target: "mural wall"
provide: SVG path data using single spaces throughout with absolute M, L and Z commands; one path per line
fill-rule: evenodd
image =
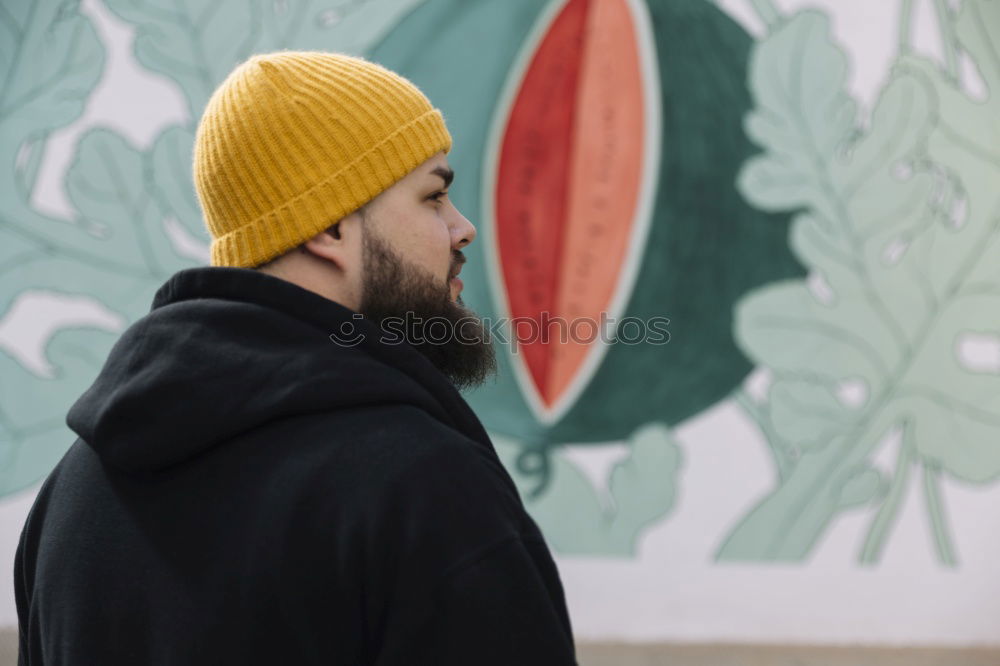
M 480 229 L 463 271 L 465 301 L 490 321 L 518 322 L 501 345 L 499 377 L 468 396 L 557 555 L 580 636 L 642 639 L 994 643 L 1000 604 L 995 598 L 1000 455 L 1000 0 L 841 1 L 695 0 L 1 0 L 0 13 L 0 400 L 0 528 L 9 558 L 34 488 L 74 440 L 63 422 L 67 408 L 90 383 L 123 327 L 147 312 L 154 290 L 176 270 L 206 263 L 208 239 L 190 182 L 193 130 L 212 89 L 249 54 L 285 48 L 335 50 L 367 56 L 413 79 L 443 111 L 454 138 L 452 200 Z M 550 318 L 575 325 L 565 345 L 539 339 Z M 10 594 L 0 616 L 14 622 Z

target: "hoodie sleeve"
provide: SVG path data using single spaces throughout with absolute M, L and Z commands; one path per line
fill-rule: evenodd
M 61 461 L 53 470 L 37 492 L 35 499 L 22 527 L 15 553 L 13 572 L 14 593 L 18 622 L 18 666 L 24 666 L 41 664 L 41 646 L 37 620 L 38 608 L 34 607 L 35 574 L 37 569 L 38 549 L 42 521 L 45 514 L 51 487 L 62 466 Z
M 562 595 L 553 595 L 531 549 L 546 548 L 545 544 L 522 536 L 512 536 L 486 549 L 450 575 L 439 588 L 425 639 L 425 648 L 432 657 L 427 662 L 445 666 L 475 664 L 479 666 L 575 666 L 576 662 L 571 630 L 565 606 L 558 602 Z
M 19 642 L 18 659 L 18 666 L 29 666 L 29 655 L 27 635 L 28 613 L 28 593 L 25 582 L 24 565 L 24 536 L 23 531 L 15 554 L 14 577 L 15 598 L 18 616 L 18 638 Z
M 392 525 L 388 531 L 378 530 L 390 538 L 371 552 L 386 556 L 384 580 L 393 581 L 380 597 L 386 601 L 375 620 L 376 666 L 572 666 L 576 664 L 571 627 L 559 573 L 538 526 L 526 511 L 511 478 L 490 448 L 462 437 L 446 434 L 438 427 L 426 427 L 415 417 L 406 427 L 413 437 L 406 448 L 408 460 L 389 480 L 388 503 L 380 507 L 376 524 Z

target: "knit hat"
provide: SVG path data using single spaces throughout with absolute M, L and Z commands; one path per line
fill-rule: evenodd
M 214 266 L 254 267 L 287 252 L 361 207 L 439 151 L 450 151 L 452 141 L 440 111 L 407 79 L 365 59 L 335 53 L 284 51 L 253 56 L 236 68 L 211 96 L 197 129 L 193 165 L 195 186 L 212 239 L 210 264 Z

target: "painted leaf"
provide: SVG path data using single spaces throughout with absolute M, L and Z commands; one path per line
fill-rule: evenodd
M 328 0 L 277 0 L 266 4 L 261 21 L 261 37 L 255 48 L 258 52 L 286 48 L 328 50 L 361 55 L 366 53 L 376 44 L 401 20 L 426 0 L 376 0 L 332 2 Z
M 137 60 L 152 71 L 169 76 L 179 84 L 188 101 L 192 117 L 197 118 L 215 87 L 236 64 L 252 53 L 260 28 L 261 15 L 267 4 L 242 0 L 216 0 L 212 2 L 192 2 L 180 3 L 173 0 L 106 0 L 107 8 L 137 27 L 134 49 Z
M 0 372 L 5 379 L 0 385 L 0 488 L 0 494 L 8 495 L 29 486 L 49 473 L 74 439 L 63 421 L 65 413 L 72 401 L 71 395 L 79 395 L 98 372 L 89 359 L 81 358 L 78 354 L 85 344 L 88 352 L 99 354 L 102 349 L 109 349 L 112 336 L 105 332 L 87 331 L 95 337 L 74 330 L 75 341 L 71 342 L 65 332 L 57 334 L 47 345 L 47 357 L 60 373 L 55 377 L 41 377 L 25 372 L 16 359 L 5 353 L 0 353 Z M 96 338 L 103 333 L 105 340 Z M 0 352 L 7 352 L 0 344 Z
M 142 153 L 128 145 L 122 136 L 109 130 L 95 129 L 87 133 L 80 141 L 76 157 L 67 174 L 67 189 L 69 197 L 79 212 L 82 220 L 95 229 L 95 233 L 105 241 L 109 255 L 123 257 L 138 257 L 151 281 L 162 281 L 181 268 L 191 265 L 173 251 L 164 230 L 163 218 L 148 191 L 145 175 L 146 164 Z
M 0 441 L 0 495 L 6 495 L 29 486 L 47 474 L 73 440 L 73 435 L 65 425 L 65 414 L 69 407 L 92 382 L 118 334 L 126 322 L 147 311 L 153 286 L 99 265 L 54 252 L 38 251 L 25 255 L 21 261 L 0 266 L 0 420 L 4 433 Z M 24 323 L 32 318 L 30 311 L 19 312 L 32 296 L 36 298 L 45 293 L 46 326 L 43 330 L 35 323 L 30 329 L 36 338 L 24 340 Z M 103 307 L 103 303 L 113 303 L 114 310 Z
M 180 85 L 188 101 L 192 117 L 197 119 L 214 89 L 237 64 L 252 54 L 287 48 L 361 53 L 415 5 L 424 0 L 372 0 L 362 3 L 332 3 L 322 0 L 271 0 L 267 2 L 252 0 L 220 0 L 180 3 L 170 0 L 107 0 L 108 8 L 137 27 L 135 50 L 137 59 L 150 70 L 169 76 Z
M 939 322 L 928 331 L 922 350 L 900 384 L 897 409 L 910 417 L 914 425 L 914 441 L 917 451 L 932 464 L 966 481 L 980 483 L 996 480 L 1000 474 L 1000 368 L 992 367 L 977 369 L 963 353 L 962 337 L 969 334 L 984 334 L 995 351 L 1000 351 L 1000 288 L 983 291 L 975 288 L 961 291 L 938 310 Z
M 831 389 L 831 386 L 803 380 L 784 378 L 774 382 L 770 388 L 768 399 L 773 424 L 776 431 L 785 441 L 794 442 L 797 447 L 804 449 L 825 445 L 832 437 L 842 429 L 844 421 L 851 418 L 847 410 Z
M 827 17 L 818 11 L 805 11 L 795 15 L 793 20 L 773 33 L 753 50 L 750 65 L 750 82 L 758 106 L 747 117 L 745 125 L 748 136 L 758 144 L 769 147 L 767 153 L 748 161 L 741 175 L 739 186 L 745 197 L 763 210 L 781 210 L 796 206 L 812 205 L 825 219 L 835 219 L 836 212 L 827 208 L 827 199 L 817 187 L 822 181 L 821 170 L 855 127 L 856 103 L 842 90 L 847 71 L 847 57 L 831 42 Z M 810 159 L 817 154 L 827 158 L 819 163 Z M 802 151 L 802 145 L 812 145 L 813 153 Z
M 44 140 L 52 131 L 73 121 L 81 114 L 88 94 L 101 75 L 104 61 L 104 50 L 90 21 L 78 12 L 78 3 L 53 0 L 5 4 L 0 22 L 0 73 L 5 83 L 0 93 L 0 161 L 7 170 L 0 180 L 0 231 L 5 239 L 0 245 L 0 259 L 15 259 L 33 251 L 72 247 L 79 253 L 99 257 L 102 245 L 81 227 L 40 214 L 32 208 L 30 202 L 35 176 L 44 146 Z
M 10 314 L 27 290 L 63 289 L 71 292 L 80 285 L 72 263 L 56 258 L 66 251 L 97 260 L 103 258 L 100 242 L 79 226 L 37 213 L 29 203 L 46 136 L 81 115 L 87 96 L 102 72 L 104 51 L 91 22 L 79 13 L 77 3 L 40 0 L 34 2 L 4 3 L 0 25 L 0 71 L 6 84 L 0 92 L 0 160 L 7 171 L 0 180 L 0 496 L 28 486 L 47 473 L 71 440 L 63 419 L 70 396 L 78 395 L 97 371 L 66 335 L 58 332 L 25 348 L 22 331 Z M 71 322 L 75 304 L 70 300 L 58 315 L 74 325 L 73 334 L 81 345 L 94 342 L 88 336 L 103 333 L 85 329 L 99 323 L 78 316 Z
M 1000 283 L 995 279 L 1000 239 L 1000 137 L 995 120 L 930 61 L 909 57 L 900 59 L 875 108 L 869 131 L 856 137 L 845 127 L 844 152 L 827 136 L 800 135 L 795 163 L 805 165 L 794 188 L 759 175 L 776 171 L 789 155 L 790 142 L 772 133 L 764 155 L 748 163 L 741 185 L 747 197 L 763 206 L 808 206 L 809 212 L 795 220 L 792 248 L 825 286 L 821 297 L 806 282 L 768 287 L 748 296 L 739 308 L 737 335 L 749 356 L 776 372 L 821 386 L 862 379 L 869 396 L 862 407 L 845 413 L 837 428 L 826 427 L 822 447 L 806 453 L 782 485 L 756 507 L 731 535 L 719 555 L 728 559 L 801 559 L 809 552 L 841 506 L 835 499 L 848 491 L 843 485 L 851 470 L 865 466 L 889 427 L 905 425 L 906 441 L 929 470 L 943 470 L 968 481 L 985 482 L 1000 478 L 1000 419 L 994 417 L 1000 407 L 1000 368 L 976 367 L 963 344 L 972 335 L 1000 350 Z M 761 47 L 754 82 L 784 68 L 806 78 L 823 79 L 797 66 L 811 57 L 780 55 L 767 44 L 797 44 L 816 53 L 832 48 L 823 41 L 804 39 L 814 33 L 816 18 L 804 12 L 783 24 Z M 996 16 L 997 4 L 973 0 L 965 4 L 957 33 L 976 62 L 992 68 L 1000 23 L 970 19 Z M 798 109 L 809 102 L 758 85 L 759 106 L 775 126 L 807 128 L 813 126 L 799 121 Z M 909 466 L 901 464 L 867 539 L 863 559 L 875 556 L 897 508 Z M 827 78 L 828 92 L 813 90 L 815 97 L 836 100 L 843 76 Z M 808 442 L 815 418 L 804 411 L 799 435 Z M 788 433 L 796 430 L 782 401 L 775 403 Z
M 77 12 L 77 2 L 44 1 L 5 3 L 3 9 L 4 20 L 0 20 L 0 66 L 5 84 L 0 91 L 0 118 L 4 131 L 0 137 L 5 159 L 12 156 L 10 143 L 34 137 L 38 132 L 65 125 L 79 116 L 91 87 L 95 84 L 102 70 L 104 53 L 95 31 L 89 20 Z
M 148 167 L 145 171 L 147 189 L 155 199 L 162 215 L 171 217 L 181 223 L 187 232 L 207 245 L 210 238 L 204 223 L 191 176 L 191 169 L 194 138 L 193 131 L 185 127 L 173 127 L 160 134 L 154 146 L 147 156 Z
M 848 478 L 841 486 L 839 499 L 841 508 L 852 508 L 866 505 L 876 498 L 886 493 L 887 486 L 879 471 L 870 467 L 863 466 L 848 473 Z
M 610 495 L 614 503 L 615 517 L 609 529 L 613 543 L 627 545 L 628 552 L 635 552 L 639 535 L 652 524 L 662 519 L 673 506 L 677 496 L 683 457 L 679 446 L 671 430 L 662 424 L 652 423 L 644 426 L 632 435 L 630 442 L 631 453 L 628 458 L 618 463 L 612 470 L 609 482 Z
M 67 175 L 67 192 L 80 214 L 81 228 L 93 228 L 94 255 L 76 249 L 39 245 L 0 266 L 0 352 L 0 362 L 4 367 L 0 389 L 0 421 L 8 439 L 0 441 L 0 495 L 25 487 L 46 474 L 74 439 L 63 418 L 68 407 L 92 381 L 122 327 L 146 312 L 153 291 L 169 273 L 188 265 L 172 251 L 163 233 L 162 219 L 146 189 L 144 155 L 127 145 L 120 136 L 107 130 L 92 130 L 81 140 L 76 158 Z M 32 326 L 33 338 L 26 341 L 16 331 L 32 318 L 29 299 L 42 297 L 50 310 L 45 327 Z M 104 257 L 129 258 L 128 269 L 105 261 Z M 51 221 L 52 226 L 68 226 Z
M 553 456 L 553 485 L 549 492 L 534 497 L 523 476 L 514 475 L 530 512 L 545 528 L 546 538 L 559 553 L 582 553 L 622 557 L 635 555 L 638 541 L 644 529 L 667 516 L 674 506 L 678 494 L 683 456 L 673 432 L 662 424 L 650 423 L 635 432 L 628 439 L 630 454 L 612 467 L 604 486 L 596 488 L 569 458 L 558 453 Z M 499 457 L 508 469 L 516 470 L 523 451 L 517 442 L 497 433 L 490 433 Z M 606 493 L 610 503 L 603 503 L 600 496 Z

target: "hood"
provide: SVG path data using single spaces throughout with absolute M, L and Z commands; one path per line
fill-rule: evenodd
M 492 448 L 480 423 L 451 382 L 410 345 L 383 343 L 378 328 L 346 307 L 289 282 L 252 269 L 224 267 L 200 267 L 178 271 L 156 291 L 150 312 L 128 328 L 113 347 L 94 384 L 73 404 L 66 418 L 68 426 L 106 462 L 127 471 L 155 471 L 190 459 L 232 437 L 277 418 L 381 404 L 407 404 L 421 408 L 446 425 Z M 331 333 L 353 331 L 358 344 L 348 346 L 332 341 Z

